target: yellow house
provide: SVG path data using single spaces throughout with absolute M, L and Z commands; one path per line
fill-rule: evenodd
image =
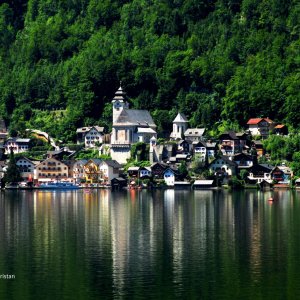
M 98 183 L 100 179 L 100 170 L 99 166 L 101 162 L 101 160 L 99 159 L 91 159 L 84 165 L 83 170 L 84 170 L 83 174 L 86 182 L 91 183 Z

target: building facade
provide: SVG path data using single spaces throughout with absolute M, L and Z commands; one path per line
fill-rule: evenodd
M 126 163 L 130 156 L 130 151 L 132 143 L 141 142 L 150 143 L 150 139 L 153 137 L 157 138 L 156 126 L 150 114 L 147 110 L 141 110 L 129 109 L 128 103 L 124 100 L 126 95 L 120 87 L 116 93 L 114 99 L 112 100 L 113 110 L 113 119 L 111 139 L 110 152 L 112 159 L 117 161 L 122 164 Z
M 52 157 L 42 161 L 38 164 L 36 166 L 34 174 L 34 179 L 39 182 L 52 181 L 56 181 L 65 180 L 69 179 L 69 167 L 61 161 L 58 160 Z

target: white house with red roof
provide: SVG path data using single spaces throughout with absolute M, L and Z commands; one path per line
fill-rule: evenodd
M 267 138 L 269 135 L 270 130 L 272 130 L 273 129 L 275 124 L 271 119 L 267 118 L 251 118 L 247 123 L 249 130 L 252 136 L 260 136 L 263 138 Z

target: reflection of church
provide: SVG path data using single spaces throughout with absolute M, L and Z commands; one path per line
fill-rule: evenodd
M 143 110 L 129 109 L 128 103 L 124 100 L 126 95 L 120 87 L 116 93 L 114 99 L 112 100 L 113 108 L 113 119 L 111 141 L 111 158 L 121 163 L 126 163 L 126 161 L 130 156 L 130 149 L 132 144 L 138 142 L 142 142 L 149 143 L 152 137 L 157 137 L 156 126 L 148 110 Z

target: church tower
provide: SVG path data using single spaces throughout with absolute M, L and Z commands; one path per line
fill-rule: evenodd
M 123 109 L 128 109 L 128 104 L 125 100 L 126 96 L 126 93 L 122 91 L 121 83 L 120 86 L 115 95 L 112 101 L 113 109 L 113 124 L 115 123 L 121 113 Z
M 174 120 L 173 123 L 173 132 L 172 132 L 170 137 L 174 139 L 182 139 L 186 130 L 187 130 L 188 126 L 188 121 L 186 117 L 183 113 L 178 113 L 178 114 Z
M 157 161 L 156 152 L 156 144 L 157 140 L 155 136 L 153 136 L 150 140 L 149 157 L 149 159 L 151 164 L 156 161 Z

